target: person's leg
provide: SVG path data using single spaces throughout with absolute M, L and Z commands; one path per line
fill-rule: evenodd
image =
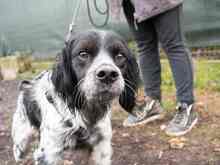
M 134 9 L 132 5 L 129 1 L 124 1 L 123 6 L 124 12 L 130 28 L 132 32 L 137 43 L 138 48 L 139 52 L 139 60 L 140 68 L 144 85 L 145 99 L 145 104 L 143 105 L 134 107 L 133 111 L 133 115 L 129 115 L 128 119 L 124 121 L 124 126 L 133 126 L 143 124 L 158 119 L 162 117 L 161 113 L 162 109 L 160 105 L 161 93 L 160 87 L 161 83 L 161 70 L 160 59 L 159 54 L 158 41 L 155 29 L 153 24 L 151 20 L 144 21 L 135 25 L 133 14 L 134 13 Z
M 160 42 L 168 57 L 169 62 L 171 66 L 171 68 L 175 82 L 177 94 L 177 101 L 182 103 L 186 103 L 189 105 L 193 103 L 194 102 L 193 89 L 193 74 L 192 61 L 190 53 L 185 44 L 184 39 L 181 22 L 182 16 L 182 5 L 179 6 L 165 13 L 159 15 L 154 19 L 154 23 L 158 36 Z
M 128 2 L 130 1 L 125 1 L 123 5 L 124 12 L 128 23 L 131 30 L 137 43 L 139 54 L 139 61 L 141 72 L 142 77 L 144 85 L 145 95 L 150 97 L 154 99 L 160 100 L 161 98 L 161 92 L 160 88 L 161 82 L 161 68 L 159 54 L 158 42 L 156 32 L 153 25 L 152 21 L 150 20 L 145 21 L 137 24 L 137 27 L 135 27 L 134 19 L 133 15 L 134 11 L 132 4 Z
M 197 115 L 193 109 L 194 98 L 193 91 L 193 70 L 191 56 L 188 50 L 185 45 L 183 32 L 181 27 L 182 11 L 182 5 L 181 5 L 169 11 L 159 15 L 154 19 L 154 23 L 158 36 L 163 48 L 167 54 L 168 58 L 172 71 L 175 82 L 177 93 L 177 100 L 179 104 L 177 113 L 166 128 L 166 134 L 176 136 L 182 135 L 190 131 L 197 121 Z

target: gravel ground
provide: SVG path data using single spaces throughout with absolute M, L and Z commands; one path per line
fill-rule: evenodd
M 198 93 L 197 95 L 199 101 L 198 108 L 203 107 L 199 111 L 200 115 L 200 119 L 199 123 L 193 131 L 188 135 L 184 137 L 184 147 L 180 149 L 175 149 L 171 147 L 169 142 L 167 142 L 173 138 L 165 136 L 163 132 L 160 128 L 164 123 L 167 123 L 170 118 L 170 114 L 168 113 L 166 118 L 162 121 L 152 123 L 148 125 L 134 128 L 122 128 L 122 122 L 126 115 L 117 105 L 114 105 L 112 122 L 113 126 L 113 139 L 112 143 L 114 151 L 112 165 L 220 165 L 220 102 L 220 94 L 215 92 L 203 93 Z M 0 81 L 0 165 L 15 165 L 11 148 L 12 145 L 10 131 L 11 121 L 12 115 L 16 107 L 16 101 L 18 93 L 17 86 L 19 81 Z M 67 165 L 84 165 L 88 164 L 86 160 L 88 155 L 82 152 L 66 152 L 64 164 Z M 30 157 L 21 164 L 28 165 L 32 165 L 33 163 Z M 173 100 L 173 96 L 168 96 L 166 97 Z M 208 107 L 208 111 L 204 110 Z

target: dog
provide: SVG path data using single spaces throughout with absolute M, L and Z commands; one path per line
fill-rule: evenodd
M 39 146 L 34 152 L 33 156 L 35 164 L 44 165 L 56 165 L 62 158 L 62 154 L 64 150 L 69 149 L 73 150 L 78 149 L 87 149 L 90 153 L 96 165 L 110 165 L 112 153 L 111 141 L 112 137 L 111 116 L 111 104 L 114 99 L 118 99 L 120 104 L 126 111 L 130 112 L 135 104 L 136 90 L 138 85 L 139 69 L 135 58 L 127 46 L 126 42 L 118 35 L 109 31 L 87 30 L 89 31 L 73 33 L 59 55 L 53 69 L 45 71 L 40 74 L 32 80 L 25 80 L 20 83 L 20 91 L 17 102 L 17 108 L 13 116 L 12 127 L 13 151 L 16 162 L 22 160 L 27 152 L 27 148 L 32 140 L 33 130 L 39 131 Z

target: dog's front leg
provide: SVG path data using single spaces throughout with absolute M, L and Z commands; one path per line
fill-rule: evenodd
M 23 159 L 25 155 L 29 145 L 32 140 L 34 130 L 33 129 L 27 116 L 25 112 L 26 110 L 23 104 L 22 98 L 23 100 L 23 95 L 20 95 L 18 101 L 18 106 L 15 113 L 13 117 L 12 128 L 13 149 L 14 157 L 16 162 L 22 161 L 20 160 Z
M 95 165 L 111 165 L 112 148 L 111 143 L 111 139 L 107 138 L 109 139 L 104 139 L 96 145 L 94 146 L 93 151 L 93 159 L 95 163 Z
M 54 165 L 58 164 L 62 157 L 63 145 L 62 141 L 61 140 L 62 138 L 58 135 L 51 131 L 52 130 L 45 129 L 45 130 L 41 132 L 40 146 L 38 148 L 34 153 L 34 157 L 35 163 L 37 165 Z

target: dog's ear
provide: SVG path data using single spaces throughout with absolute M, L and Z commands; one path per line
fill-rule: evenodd
M 119 100 L 120 105 L 128 112 L 131 113 L 132 110 L 135 105 L 135 100 L 140 80 L 139 72 L 139 68 L 135 57 L 131 52 L 129 49 L 128 53 L 129 52 L 127 56 L 127 65 L 125 73 L 123 75 L 125 83 L 125 87 L 123 93 L 120 95 Z
M 31 89 L 33 87 L 33 83 L 31 81 L 27 80 L 24 80 L 20 82 L 19 86 L 19 90 L 22 91 L 29 89 Z
M 68 102 L 72 104 L 73 104 L 72 98 L 73 100 L 74 94 L 76 89 L 75 88 L 77 84 L 78 81 L 76 75 L 72 66 L 72 62 L 71 51 L 68 45 L 67 47 L 67 44 L 65 48 L 63 48 L 62 53 L 58 54 L 57 58 L 57 62 L 54 67 L 53 70 L 51 80 L 52 78 L 52 83 L 54 84 L 56 92 L 57 92 Z M 71 107 L 74 107 L 74 105 L 71 105 Z

